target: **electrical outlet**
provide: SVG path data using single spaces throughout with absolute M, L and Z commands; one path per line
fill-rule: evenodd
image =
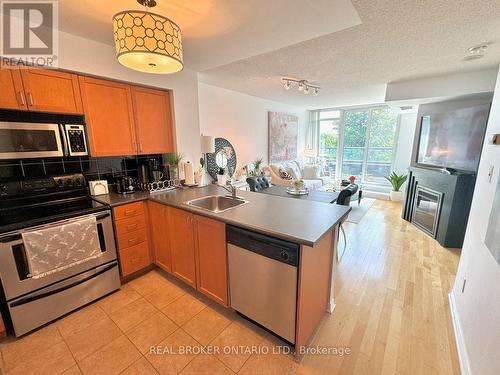
M 488 182 L 491 183 L 494 171 L 494 165 L 491 165 L 489 170 L 488 177 Z

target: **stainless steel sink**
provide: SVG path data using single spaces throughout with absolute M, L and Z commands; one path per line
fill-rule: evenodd
M 195 199 L 185 202 L 186 204 L 209 211 L 216 213 L 220 213 L 228 210 L 242 205 L 248 203 L 246 200 L 238 198 L 233 198 L 228 196 L 218 195 L 213 195 L 211 196 L 207 196 L 200 198 Z

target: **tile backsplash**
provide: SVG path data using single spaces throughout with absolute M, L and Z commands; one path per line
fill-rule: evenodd
M 23 159 L 0 160 L 0 180 L 23 179 L 28 179 L 54 175 L 77 173 L 83 173 L 88 180 L 106 179 L 109 183 L 114 183 L 114 178 L 125 175 L 136 178 L 138 165 L 147 159 L 156 158 L 161 162 L 162 157 L 159 153 L 152 155 L 127 156 L 111 157 L 75 157 L 57 158 Z

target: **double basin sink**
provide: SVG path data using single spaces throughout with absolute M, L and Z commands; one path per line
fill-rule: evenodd
M 245 204 L 249 202 L 245 200 L 240 198 L 233 198 L 229 196 L 219 195 L 213 195 L 195 199 L 185 202 L 185 204 L 202 209 L 215 213 L 220 213 Z

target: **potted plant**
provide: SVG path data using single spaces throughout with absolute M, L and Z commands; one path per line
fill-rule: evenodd
M 261 158 L 259 158 L 254 161 L 254 172 L 255 176 L 259 176 L 262 175 L 261 166 L 263 162 L 263 159 Z
M 399 175 L 397 174 L 393 171 L 389 177 L 385 177 L 391 184 L 393 189 L 391 190 L 390 195 L 390 199 L 393 201 L 401 201 L 403 198 L 404 193 L 400 190 L 401 187 L 407 179 L 407 175 L 403 174 Z
M 179 178 L 178 169 L 180 163 L 183 158 L 183 155 L 179 153 L 175 152 L 176 153 L 169 153 L 164 155 L 163 159 L 165 164 L 169 169 L 170 180 L 171 179 L 177 179 Z
M 295 190 L 298 191 L 302 190 L 304 186 L 304 181 L 301 179 L 297 179 L 293 181 L 292 184 Z

